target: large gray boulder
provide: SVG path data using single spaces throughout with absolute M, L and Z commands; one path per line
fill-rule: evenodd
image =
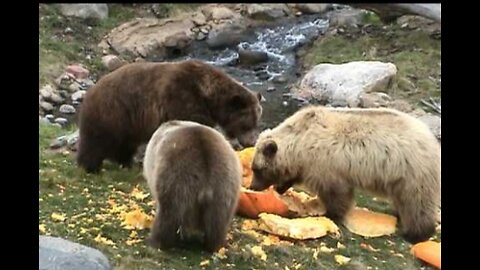
M 360 97 L 362 93 L 379 92 L 387 92 L 396 73 L 397 69 L 395 65 L 391 63 L 385 63 L 377 61 L 357 61 L 341 64 L 320 64 L 312 68 L 303 78 L 299 86 L 293 89 L 293 93 L 297 96 L 308 99 L 315 99 L 319 101 L 325 101 L 333 105 L 340 106 L 358 107 L 361 102 Z
M 60 238 L 47 236 L 39 236 L 39 270 L 108 270 L 112 269 L 106 256 L 99 251 L 95 249 Z
M 68 16 L 72 16 L 81 18 L 86 19 L 92 18 L 97 19 L 104 19 L 108 17 L 108 8 L 107 4 L 59 4 L 60 11 L 63 15 Z

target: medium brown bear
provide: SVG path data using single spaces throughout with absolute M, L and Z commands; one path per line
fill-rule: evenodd
M 262 190 L 273 185 L 280 194 L 295 184 L 301 184 L 317 194 L 321 198 L 327 209 L 327 215 L 334 219 L 341 221 L 354 202 L 354 187 L 390 198 L 399 215 L 403 234 L 406 240 L 413 242 L 423 241 L 432 236 L 435 231 L 437 212 L 440 206 L 441 172 L 440 162 L 441 154 L 440 144 L 427 126 L 418 119 L 395 110 L 387 109 L 330 109 L 319 106 L 313 106 L 298 111 L 275 128 L 261 133 L 256 144 L 256 152 L 252 162 L 253 178 L 251 188 L 255 190 Z
M 104 159 L 109 159 L 127 167 L 131 166 L 132 160 L 138 146 L 147 142 L 155 130 L 164 122 L 170 120 L 188 120 L 211 126 L 219 125 L 228 137 L 235 138 L 244 146 L 253 146 L 256 139 L 256 131 L 262 112 L 260 104 L 261 94 L 251 91 L 217 68 L 197 60 L 189 60 L 180 62 L 152 63 L 134 63 L 126 65 L 101 78 L 87 93 L 80 109 L 79 122 L 80 133 L 77 160 L 78 164 L 89 172 L 98 172 Z
M 242 177 L 242 169 L 240 161 L 234 150 L 222 134 L 212 128 L 189 121 L 170 121 L 162 124 L 153 135 L 147 146 L 144 162 L 144 176 L 148 183 L 152 196 L 156 202 L 156 214 L 147 243 L 152 246 L 163 249 L 180 246 L 186 242 L 192 240 L 192 236 L 199 235 L 203 237 L 204 249 L 210 252 L 214 252 L 225 245 L 227 232 L 235 212 L 238 202 Z

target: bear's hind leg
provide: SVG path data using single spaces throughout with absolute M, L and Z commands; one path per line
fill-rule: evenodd
M 405 190 L 393 197 L 393 202 L 399 214 L 399 219 L 402 229 L 402 235 L 404 239 L 411 243 L 416 243 L 428 240 L 435 233 L 436 221 L 436 207 L 432 204 L 428 202 L 429 198 L 423 198 L 416 192 L 409 192 Z
M 164 249 L 168 249 L 177 246 L 178 240 L 177 231 L 179 227 L 177 223 L 174 215 L 172 216 L 166 215 L 161 213 L 160 208 L 157 208 L 156 215 L 150 232 L 150 236 L 146 239 L 146 243 L 150 246 L 156 248 Z
M 133 158 L 136 152 L 136 147 L 132 145 L 122 145 L 121 149 L 117 151 L 117 153 L 114 159 L 118 164 L 122 165 L 122 167 L 127 168 L 131 168 L 133 163 Z
M 204 208 L 202 219 L 204 234 L 204 245 L 205 249 L 209 252 L 215 252 L 221 248 L 226 245 L 226 238 L 228 227 L 230 223 L 231 217 L 227 205 L 219 202 L 215 202 Z

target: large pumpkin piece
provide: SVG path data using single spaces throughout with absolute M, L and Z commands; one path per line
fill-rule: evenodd
M 243 216 L 251 218 L 258 218 L 259 214 L 263 212 L 276 214 L 282 216 L 287 216 L 289 212 L 287 205 L 281 200 L 277 196 L 272 188 L 262 192 L 257 192 L 242 188 L 237 213 Z
M 312 197 L 302 192 L 297 192 L 290 189 L 282 195 L 278 194 L 272 187 L 264 191 L 256 192 L 248 189 L 251 183 L 253 175 L 251 168 L 252 161 L 255 151 L 255 147 L 250 147 L 237 152 L 238 156 L 241 161 L 243 168 L 243 181 L 237 213 L 243 216 L 251 218 L 258 218 L 258 215 L 263 212 L 274 214 L 285 217 L 290 217 L 294 216 L 298 217 L 315 216 L 320 216 L 325 214 L 325 208 L 319 199 L 315 197 Z
M 253 173 L 251 169 L 251 165 L 254 153 L 255 153 L 255 148 L 253 147 L 249 147 L 237 152 L 237 154 L 241 162 L 243 169 L 243 181 L 242 186 L 248 188 L 251 184 Z
M 347 214 L 344 220 L 344 224 L 347 229 L 352 232 L 359 235 L 366 237 L 376 237 L 393 234 L 396 230 L 396 225 L 397 221 L 396 217 L 389 215 L 381 213 L 373 212 L 366 209 L 358 208 L 354 208 Z
M 441 243 L 433 241 L 426 241 L 424 242 L 418 243 L 413 246 L 411 250 L 414 256 L 434 266 L 439 269 L 441 269 Z
M 339 229 L 333 221 L 325 217 L 316 217 L 294 218 L 293 219 L 285 218 L 273 214 L 263 213 L 259 215 L 259 229 L 269 233 L 288 238 L 302 240 L 319 238 L 324 236 L 329 233 L 339 234 Z
M 284 216 L 288 214 L 288 206 L 278 198 L 275 191 L 271 188 L 265 191 L 259 192 L 252 191 L 247 189 L 250 185 L 252 180 L 253 174 L 251 167 L 252 160 L 255 152 L 255 147 L 250 147 L 237 152 L 242 164 L 243 170 L 243 181 L 242 186 L 244 187 L 241 191 L 237 213 L 243 216 L 251 218 L 258 218 L 258 215 L 263 212 L 272 213 Z

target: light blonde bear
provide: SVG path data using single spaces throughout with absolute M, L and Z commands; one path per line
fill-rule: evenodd
M 402 112 L 390 109 L 354 109 L 328 108 L 320 106 L 311 106 L 300 110 L 273 129 L 262 132 L 256 144 L 257 150 L 252 163 L 254 177 L 251 188 L 255 190 L 262 190 L 273 184 L 278 192 L 282 193 L 295 184 L 301 184 L 319 195 L 327 209 L 327 215 L 334 219 L 341 221 L 354 202 L 354 187 L 390 198 L 394 206 L 398 212 L 404 238 L 411 242 L 423 241 L 432 236 L 435 230 L 437 212 L 440 206 L 441 178 L 441 146 L 427 126 L 419 120 Z

